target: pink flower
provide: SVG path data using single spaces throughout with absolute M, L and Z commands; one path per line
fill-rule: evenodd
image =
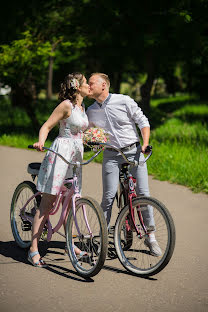
M 53 164 L 54 160 L 53 161 L 52 157 L 49 157 L 48 160 L 50 164 Z

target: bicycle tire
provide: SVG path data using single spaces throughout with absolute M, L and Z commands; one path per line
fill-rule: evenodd
M 31 242 L 32 226 L 32 222 L 26 221 L 22 218 L 20 213 L 22 208 L 27 201 L 31 196 L 37 192 L 35 184 L 30 181 L 24 181 L 17 186 L 14 192 L 12 199 L 10 213 L 10 222 L 13 235 L 15 240 L 19 247 L 23 248 L 27 248 L 30 246 Z M 32 218 L 34 217 L 37 207 L 39 207 L 41 197 L 39 195 L 33 198 L 28 204 L 23 212 Z
M 80 232 L 80 234 L 77 230 L 74 219 L 72 209 L 70 210 L 69 215 L 67 220 L 66 233 L 66 243 L 70 259 L 74 268 L 82 277 L 86 278 L 94 276 L 99 273 L 103 266 L 106 258 L 108 242 L 107 227 L 106 221 L 102 210 L 99 204 L 93 199 L 89 197 L 83 197 L 76 200 L 76 219 Z M 73 245 L 88 253 L 89 256 L 79 259 L 75 253 Z M 87 217 L 87 221 L 89 225 L 91 231 L 94 235 L 90 235 L 89 229 L 84 218 L 83 209 L 84 209 Z
M 129 207 L 128 205 L 124 207 L 117 218 L 115 226 L 114 239 L 115 248 L 120 262 L 128 271 L 138 276 L 150 276 L 159 273 L 169 262 L 173 253 L 175 245 L 175 228 L 173 220 L 169 212 L 165 206 L 155 198 L 149 197 L 141 197 L 133 199 L 132 204 L 135 217 L 135 223 L 142 234 L 140 238 L 135 230 L 133 232 L 133 241 L 130 249 L 126 250 L 122 246 L 122 227 L 129 212 Z M 147 236 L 141 224 L 141 221 L 138 216 L 138 211 L 145 210 L 148 205 L 152 206 L 153 210 L 156 229 L 155 231 L 155 235 L 162 252 L 162 256 L 158 257 L 152 256 L 149 250 L 144 244 L 144 240 Z

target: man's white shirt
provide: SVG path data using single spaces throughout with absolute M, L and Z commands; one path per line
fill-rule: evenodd
M 117 148 L 122 148 L 130 145 L 136 142 L 139 142 L 139 135 L 137 130 L 136 125 L 137 124 L 140 130 L 145 127 L 151 127 L 147 118 L 143 113 L 141 109 L 138 105 L 133 99 L 126 95 L 118 94 L 110 94 L 101 104 L 96 101 L 88 108 L 86 112 L 89 120 L 89 127 L 99 127 L 104 129 L 109 135 L 109 143 Z

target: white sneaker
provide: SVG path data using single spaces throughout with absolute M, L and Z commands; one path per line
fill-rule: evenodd
M 151 255 L 152 255 L 157 257 L 162 256 L 162 252 L 159 246 L 159 245 L 156 240 L 151 242 L 150 242 L 148 238 L 147 237 L 144 241 L 145 246 L 147 246 L 150 250 Z

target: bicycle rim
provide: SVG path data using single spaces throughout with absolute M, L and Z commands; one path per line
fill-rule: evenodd
M 69 214 L 67 222 L 66 241 L 70 259 L 74 267 L 79 274 L 84 277 L 91 277 L 97 274 L 101 269 L 104 263 L 106 257 L 107 249 L 107 227 L 105 218 L 102 210 L 98 203 L 94 200 L 88 197 L 84 198 L 81 198 L 76 201 L 76 220 L 78 227 L 76 227 L 75 221 L 73 216 L 72 209 Z M 81 257 L 77 256 L 74 250 L 74 245 L 82 251 L 87 253 L 89 255 Z
M 175 227 L 171 216 L 166 207 L 156 199 L 148 197 L 141 197 L 133 200 L 132 205 L 134 212 L 135 223 L 141 235 L 138 235 L 132 227 L 132 233 L 133 235 L 131 248 L 127 249 L 125 247 L 125 239 L 124 235 L 126 226 L 126 219 L 129 215 L 129 206 L 124 207 L 117 219 L 115 227 L 114 240 L 116 251 L 121 264 L 129 271 L 140 276 L 151 276 L 161 271 L 169 262 L 173 253 L 175 244 Z M 149 248 L 145 246 L 144 241 L 147 236 L 142 225 L 141 217 L 139 217 L 139 214 L 144 212 L 150 206 L 152 206 L 155 223 L 155 236 L 163 254 L 159 257 L 151 255 Z
M 32 221 L 34 217 L 36 210 L 39 205 L 40 201 L 40 195 L 32 199 L 25 208 L 24 211 L 21 211 L 26 202 L 30 199 L 29 198 L 37 192 L 35 184 L 29 181 L 25 181 L 18 185 L 13 195 L 11 206 L 10 215 L 10 219 L 12 231 L 15 240 L 19 247 L 23 248 L 27 248 L 31 245 L 32 225 Z

